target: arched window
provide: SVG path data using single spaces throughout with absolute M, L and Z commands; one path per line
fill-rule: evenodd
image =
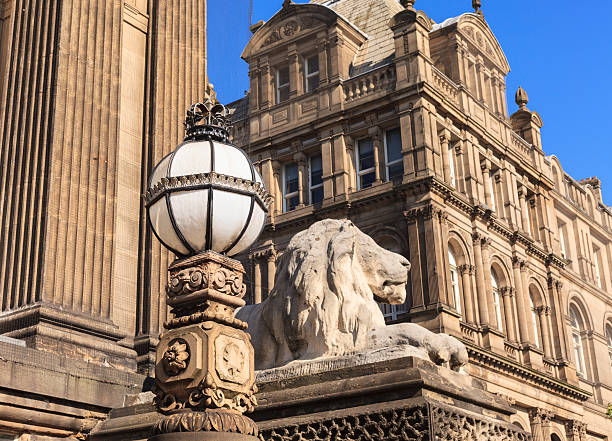
M 612 370 L 612 326 L 608 325 L 606 327 L 606 336 L 608 349 L 610 369 Z
M 462 314 L 460 293 L 459 286 L 459 275 L 456 260 L 454 255 L 451 249 L 449 247 L 448 253 L 450 273 L 450 278 L 452 294 L 454 302 L 454 306 L 457 312 Z
M 494 307 L 497 321 L 497 326 L 498 330 L 503 331 L 503 326 L 501 304 L 501 299 L 498 281 L 497 281 L 496 277 L 492 271 L 491 274 L 491 282 L 492 286 Z
M 532 295 L 530 293 L 529 298 L 531 313 L 532 327 L 533 327 L 535 342 L 537 347 L 541 349 L 540 339 L 538 329 L 539 331 L 538 320 L 538 315 Z
M 577 373 L 582 376 L 586 376 L 586 370 L 582 340 L 582 331 L 584 330 L 582 321 L 579 313 L 574 305 L 570 305 L 570 318 L 572 337 L 573 349 Z
M 551 434 L 551 441 L 561 441 L 561 440 L 558 435 L 555 434 Z

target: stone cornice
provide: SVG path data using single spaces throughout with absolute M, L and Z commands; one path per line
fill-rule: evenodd
M 515 378 L 524 383 L 528 383 L 541 389 L 561 396 L 576 402 L 581 403 L 589 399 L 593 395 L 587 391 L 564 382 L 544 373 L 534 370 L 511 359 L 491 352 L 474 344 L 468 340 L 462 340 L 466 345 L 471 363 L 483 367 L 496 371 Z

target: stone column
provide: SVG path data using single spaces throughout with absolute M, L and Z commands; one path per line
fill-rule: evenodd
M 259 260 L 257 257 L 253 257 L 254 267 L 254 304 L 261 303 L 262 299 L 262 291 L 261 268 Z
M 490 324 L 489 315 L 489 300 L 487 296 L 488 291 L 486 285 L 485 271 L 483 263 L 482 248 L 482 244 L 483 236 L 476 232 L 473 236 L 474 258 L 476 275 L 476 287 L 478 303 L 478 308 L 480 323 L 483 326 L 487 326 Z M 490 285 L 490 276 L 487 281 Z
M 302 81 L 300 81 L 299 57 L 296 50 L 294 45 L 291 45 L 294 47 L 290 47 L 288 56 L 289 62 L 290 86 L 290 97 L 293 98 L 301 94 L 302 88 Z
M 491 188 L 492 188 L 490 180 L 490 170 L 491 164 L 489 160 L 485 160 L 481 167 L 482 172 L 483 176 L 483 181 L 485 200 L 487 207 L 492 208 L 492 201 Z
M 525 301 L 524 296 L 525 296 L 522 279 L 521 269 L 524 265 L 525 261 L 515 257 L 513 259 L 513 269 L 514 281 L 516 292 L 517 316 L 519 324 L 519 343 L 526 343 L 529 341 L 528 322 L 525 307 L 524 309 Z
M 444 180 L 447 184 L 451 184 L 451 179 L 450 162 L 451 158 L 449 158 L 449 150 L 448 152 L 449 147 L 450 137 L 448 130 L 444 130 L 443 134 L 439 137 L 440 143 L 441 154 L 443 165 L 443 172 Z
M 541 333 L 542 333 L 543 346 L 544 356 L 548 359 L 552 359 L 552 350 L 550 336 L 549 324 L 549 320 L 551 308 L 547 306 L 543 306 L 538 308 L 537 312 L 539 316 Z
M 518 340 L 516 334 L 513 311 L 513 301 L 515 290 L 515 288 L 506 286 L 501 289 L 501 293 L 503 298 L 504 311 L 506 324 L 506 336 L 507 340 L 514 342 Z
M 273 161 L 272 163 L 273 175 L 274 177 L 272 185 L 270 188 L 270 192 L 272 195 L 274 200 L 273 205 L 271 209 L 275 214 L 279 214 L 283 212 L 282 179 L 282 164 L 278 161 Z
M 264 108 L 268 107 L 274 104 L 275 100 L 273 96 L 274 92 L 272 75 L 270 66 L 266 62 L 261 68 L 261 107 Z
M 483 237 L 481 241 L 481 245 L 483 265 L 483 274 L 485 282 L 485 290 L 486 294 L 489 318 L 489 325 L 495 329 L 503 332 L 503 323 L 497 323 L 497 317 L 493 300 L 493 294 L 492 287 L 490 251 L 489 248 L 491 240 Z
M 374 184 L 379 184 L 382 182 L 381 175 L 381 165 L 380 156 L 383 155 L 384 157 L 384 149 L 382 137 L 382 130 L 376 126 L 369 129 L 368 133 L 372 140 L 373 147 L 374 161 L 375 176 L 375 180 Z
M 298 195 L 299 201 L 298 208 L 304 207 L 307 199 L 305 193 L 305 180 L 307 176 L 306 157 L 302 152 L 295 154 L 294 159 L 296 161 L 298 169 Z
M 274 286 L 275 279 L 276 265 L 276 254 L 272 249 L 270 253 L 267 257 L 267 278 L 268 292 L 268 296 L 270 295 Z
M 462 279 L 462 288 L 464 300 L 465 307 L 464 316 L 466 322 L 473 324 L 475 323 L 474 310 L 474 305 L 473 292 L 471 284 L 471 279 L 470 275 L 474 272 L 474 265 L 461 265 L 458 269 L 461 275 Z
M 529 213 L 526 199 L 527 189 L 523 185 L 519 191 L 519 199 L 521 216 L 521 220 L 522 228 L 523 232 L 530 236 L 531 236 L 531 230 L 529 220 L 528 221 Z
M 522 307 L 526 316 L 526 317 L 530 317 L 531 312 L 529 287 L 528 280 L 528 266 L 527 262 L 523 262 L 520 269 L 521 273 L 521 282 L 523 290 L 523 303 Z M 535 336 L 533 328 L 531 324 L 531 320 L 528 320 L 529 324 L 526 326 L 528 335 L 528 343 L 534 345 L 535 343 Z
M 534 408 L 529 411 L 529 416 L 531 427 L 532 441 L 549 441 L 551 438 L 550 422 L 554 416 L 554 412 L 543 408 Z

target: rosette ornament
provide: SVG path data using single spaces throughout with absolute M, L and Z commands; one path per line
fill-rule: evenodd
M 217 102 L 213 95 L 204 102 L 192 105 L 187 113 L 185 140 L 174 151 L 162 159 L 151 174 L 145 199 L 150 223 L 154 233 L 163 245 L 180 257 L 187 257 L 209 250 L 232 256 L 248 249 L 255 241 L 263 229 L 271 197 L 266 191 L 261 177 L 244 151 L 229 142 L 228 127 L 230 114 L 225 107 Z

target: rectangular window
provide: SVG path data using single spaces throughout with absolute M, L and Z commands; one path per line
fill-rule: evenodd
M 318 54 L 314 56 L 310 57 L 305 60 L 305 91 L 309 92 L 313 91 L 319 87 L 319 59 Z
M 372 186 L 375 180 L 375 173 L 374 152 L 372 139 L 368 138 L 366 139 L 358 140 L 357 157 L 357 173 L 358 189 L 363 189 Z
M 397 179 L 401 179 L 403 175 L 403 160 L 401 151 L 402 147 L 401 132 L 399 128 L 390 130 L 385 133 L 385 154 L 386 172 L 387 180 L 390 181 Z
M 277 98 L 277 104 L 289 100 L 290 80 L 289 67 L 285 67 L 277 70 L 276 74 Z
M 491 203 L 491 207 L 492 211 L 496 211 L 496 204 L 494 186 L 493 182 L 495 178 L 493 174 L 491 174 L 489 178 L 489 190 Z
M 316 204 L 322 201 L 324 196 L 323 192 L 322 167 L 322 157 L 319 153 L 319 155 L 311 156 L 309 162 L 309 177 L 310 199 L 310 204 Z
M 600 272 L 599 253 L 599 249 L 594 249 L 593 258 L 594 273 L 595 281 L 596 285 L 600 288 L 602 288 L 601 274 Z
M 565 238 L 564 226 L 563 224 L 559 224 L 558 232 L 559 236 L 560 248 L 562 257 L 565 258 L 567 257 L 567 253 L 566 249 Z
M 299 204 L 299 178 L 298 167 L 296 163 L 285 164 L 283 171 L 283 211 L 286 212 L 294 210 Z
M 451 184 L 454 188 L 456 186 L 456 182 L 455 161 L 454 149 L 453 144 L 449 142 L 448 151 L 449 167 L 449 171 Z

